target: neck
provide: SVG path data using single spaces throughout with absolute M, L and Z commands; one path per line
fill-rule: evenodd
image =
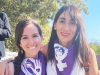
M 25 54 L 25 58 L 38 58 L 38 54 L 36 55 L 31 55 L 27 54 L 29 55 Z
M 63 41 L 63 43 L 59 41 L 59 45 L 60 44 L 65 47 L 68 48 L 73 42 L 74 41 L 70 41 L 65 43 Z

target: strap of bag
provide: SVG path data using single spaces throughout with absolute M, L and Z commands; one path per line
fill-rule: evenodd
M 85 62 L 84 61 L 84 65 L 83 63 L 85 71 L 85 75 L 89 75 L 88 71 L 89 73 L 89 63 Z
M 85 75 L 89 75 L 89 66 L 90 64 L 89 63 L 85 61 L 83 64 L 85 71 Z M 88 55 L 88 61 L 90 62 L 89 56 L 89 52 Z

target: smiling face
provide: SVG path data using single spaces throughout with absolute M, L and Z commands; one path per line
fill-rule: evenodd
M 40 36 L 39 32 L 36 26 L 30 23 L 31 24 L 26 25 L 23 31 L 22 36 L 20 41 L 20 45 L 23 49 L 25 52 L 25 57 L 32 57 L 37 58 L 38 57 L 38 53 L 41 48 L 41 44 L 43 37 L 44 36 Z
M 77 27 L 77 26 L 74 20 L 72 19 L 71 18 L 69 14 L 69 11 L 67 10 L 63 12 L 59 17 L 57 21 L 54 25 L 54 29 L 56 30 L 57 35 L 59 39 L 59 43 L 63 46 L 65 47 L 69 47 L 73 42 L 73 39 L 76 33 Z

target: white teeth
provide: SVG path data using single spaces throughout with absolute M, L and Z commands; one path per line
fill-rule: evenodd
M 69 35 L 69 33 L 61 33 L 64 35 Z
M 69 34 L 61 33 L 64 35 L 68 35 Z
M 36 46 L 34 47 L 29 48 L 29 49 L 33 49 L 37 47 Z

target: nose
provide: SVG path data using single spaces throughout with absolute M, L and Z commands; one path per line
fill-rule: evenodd
M 65 23 L 64 30 L 69 30 L 69 24 L 67 23 Z
M 29 40 L 29 44 L 32 45 L 34 44 L 34 41 L 31 37 Z

